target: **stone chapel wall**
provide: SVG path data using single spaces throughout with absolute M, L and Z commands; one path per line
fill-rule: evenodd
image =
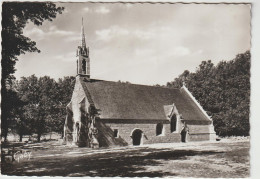
M 82 116 L 80 108 L 83 106 L 88 106 L 88 104 L 82 104 L 80 103 L 84 100 L 84 101 L 84 103 L 88 103 L 87 102 L 86 98 L 85 101 L 84 98 L 85 97 L 85 93 L 83 88 L 79 80 L 79 78 L 77 75 L 75 85 L 72 96 L 71 103 L 72 112 L 71 114 L 67 114 L 67 120 L 65 124 L 69 125 L 68 126 L 64 126 L 65 134 L 66 135 L 65 139 L 67 144 L 76 144 L 77 140 L 79 137 L 75 128 L 75 124 L 78 123 L 80 128 L 82 127 L 81 124 L 81 122 Z M 87 136 L 83 137 L 84 138 Z
M 161 143 L 180 142 L 180 139 L 181 141 L 180 134 L 177 132 L 170 133 L 170 124 L 168 123 L 164 123 L 163 126 L 163 134 L 161 135 L 156 136 L 156 125 L 159 123 L 152 123 L 154 122 L 148 123 L 116 123 L 106 122 L 103 120 L 101 121 L 96 121 L 96 125 L 98 129 L 100 138 L 98 139 L 101 146 L 109 146 L 118 145 L 122 146 L 127 145 L 131 145 L 133 144 L 132 139 L 132 133 L 135 129 L 139 129 L 144 133 L 142 143 L 143 144 Z M 117 129 L 119 137 L 117 138 L 114 137 L 114 130 Z
M 121 120 L 119 120 L 123 122 L 109 122 L 109 120 L 99 120 L 95 122 L 99 132 L 99 139 L 100 147 L 117 146 L 133 145 L 132 133 L 135 129 L 139 129 L 143 131 L 143 137 L 142 144 L 163 143 L 176 143 L 181 142 L 181 136 L 180 131 L 170 132 L 170 122 L 163 122 L 163 134 L 156 136 L 156 126 L 159 122 L 142 123 L 125 123 Z M 198 141 L 205 141 L 209 140 L 209 125 L 205 124 L 200 125 L 198 124 L 188 124 L 189 130 L 190 128 L 190 133 L 187 137 L 187 142 Z M 114 129 L 118 130 L 118 136 L 116 139 L 114 136 Z
M 197 124 L 191 123 L 190 125 L 188 121 L 187 124 L 189 128 L 189 134 L 187 138 L 187 141 L 205 141 L 209 140 L 209 124 Z

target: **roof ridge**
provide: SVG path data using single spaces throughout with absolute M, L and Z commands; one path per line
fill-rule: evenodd
M 173 88 L 165 86 L 154 86 L 150 85 L 138 84 L 132 83 L 128 82 L 130 83 L 125 82 L 113 81 L 104 80 L 96 79 L 91 79 L 89 80 L 91 83 L 91 80 L 96 81 L 110 82 L 115 83 L 124 84 L 129 85 L 144 86 L 158 88 L 172 89 L 181 90 L 178 88 Z

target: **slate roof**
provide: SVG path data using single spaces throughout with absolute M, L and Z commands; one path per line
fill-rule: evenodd
M 163 87 L 148 86 L 144 85 L 130 84 L 118 82 L 105 81 L 101 80 L 96 80 L 92 79 L 88 81 L 81 77 L 80 81 L 83 87 L 88 98 L 91 97 L 90 101 L 92 101 L 96 107 L 101 110 L 100 113 L 101 113 L 100 118 L 105 119 L 130 119 L 169 120 L 166 115 L 164 107 L 170 105 L 175 104 L 179 112 L 185 120 L 208 121 L 208 119 L 202 112 L 195 103 L 185 91 L 181 89 L 175 89 Z

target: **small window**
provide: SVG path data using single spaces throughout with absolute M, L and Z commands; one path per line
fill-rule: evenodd
M 163 133 L 163 124 L 162 123 L 158 123 L 156 126 L 156 133 L 157 137 L 158 135 L 162 135 Z
M 120 137 L 118 135 L 118 129 L 114 129 L 114 137 L 116 138 Z
M 174 114 L 171 119 L 171 124 L 170 129 L 171 127 L 171 132 L 177 131 L 176 130 L 176 121 L 177 123 L 176 115 Z

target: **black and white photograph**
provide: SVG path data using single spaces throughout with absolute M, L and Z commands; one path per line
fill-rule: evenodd
M 103 2 L 7 1 L 2 1 L 1 6 L 2 73 L 1 80 L 1 176 L 11 176 L 124 177 L 231 178 L 250 178 L 251 161 L 251 122 L 250 117 L 251 89 L 252 3 L 222 3 L 142 2 Z

